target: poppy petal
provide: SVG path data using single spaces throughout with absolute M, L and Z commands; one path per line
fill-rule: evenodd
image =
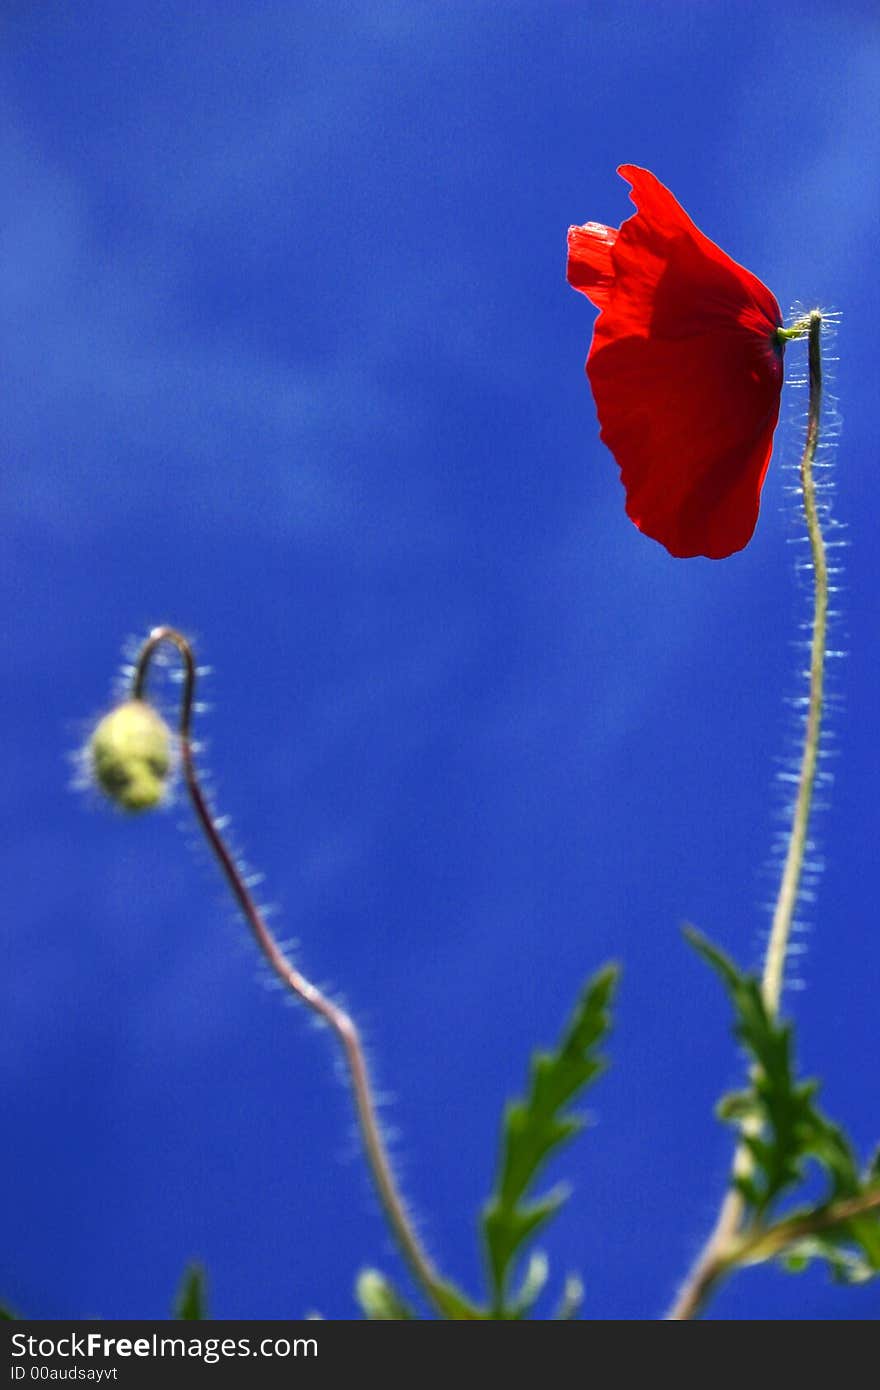
M 604 308 L 614 281 L 614 270 L 611 251 L 618 234 L 616 230 L 597 223 L 588 223 L 582 226 L 571 226 L 568 232 L 568 280 L 571 285 L 585 294 L 596 307 Z
M 626 511 L 640 530 L 662 543 L 674 556 L 722 558 L 745 547 L 754 530 L 778 416 L 782 379 L 782 355 L 774 336 L 782 321 L 777 302 L 766 286 L 701 233 L 671 194 L 649 171 L 625 164 L 619 170 L 630 182 L 638 210 L 616 233 L 593 223 L 569 232 L 569 281 L 600 307 L 586 368 L 597 406 L 603 439 L 617 459 L 626 493 Z M 593 229 L 609 232 L 604 241 Z

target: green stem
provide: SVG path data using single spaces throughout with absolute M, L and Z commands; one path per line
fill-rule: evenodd
M 808 827 L 819 756 L 827 634 L 828 578 L 825 550 L 818 513 L 813 468 L 819 439 L 822 391 L 821 338 L 822 314 L 816 309 L 788 330 L 779 330 L 778 337 L 782 342 L 795 338 L 808 337 L 809 404 L 806 439 L 800 466 L 803 504 L 813 563 L 814 587 L 814 609 L 810 658 L 810 683 L 805 735 L 792 825 L 762 973 L 762 992 L 769 1014 L 778 1013 L 795 906 L 797 902 L 807 843 Z M 668 1320 L 686 1320 L 698 1317 L 719 1280 L 739 1262 L 742 1250 L 741 1233 L 746 1204 L 739 1190 L 731 1188 L 723 1199 L 716 1223 L 668 1315 Z M 754 1164 L 746 1145 L 738 1144 L 731 1171 L 736 1178 L 748 1176 Z
M 683 1310 L 676 1315 L 675 1310 L 668 1316 L 680 1320 L 697 1315 L 721 1280 L 735 1269 L 751 1264 L 762 1263 L 778 1257 L 797 1243 L 838 1228 L 859 1217 L 880 1211 L 880 1188 L 875 1187 L 854 1197 L 839 1200 L 823 1208 L 790 1217 L 768 1227 L 759 1226 L 731 1233 L 723 1244 L 719 1243 L 711 1260 L 703 1270 L 701 1284 L 694 1292 L 701 1298 L 690 1313 Z
M 817 508 L 813 468 L 819 437 L 822 384 L 820 339 L 822 315 L 816 310 L 809 317 L 809 409 L 806 441 L 800 468 L 804 510 L 812 554 L 814 583 L 814 611 L 810 658 L 810 683 L 805 738 L 792 826 L 780 889 L 775 907 L 762 980 L 764 998 L 769 1012 L 776 1013 L 779 1006 L 786 958 L 805 855 L 810 812 L 818 764 L 823 702 L 824 668 L 827 641 L 828 581 L 826 554 Z
M 854 1197 L 842 1199 L 818 1210 L 793 1216 L 766 1228 L 746 1232 L 732 1252 L 732 1262 L 738 1265 L 761 1262 L 774 1258 L 798 1242 L 840 1227 L 861 1216 L 880 1211 L 880 1187 L 875 1187 Z

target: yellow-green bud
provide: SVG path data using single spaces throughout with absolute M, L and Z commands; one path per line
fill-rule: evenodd
M 381 1273 L 374 1269 L 364 1269 L 359 1273 L 356 1283 L 356 1296 L 368 1320 L 406 1320 L 412 1318 L 413 1314 Z
M 164 797 L 172 764 L 173 739 L 170 729 L 153 707 L 141 699 L 131 699 L 116 707 L 99 722 L 90 739 L 88 753 L 95 780 L 107 796 L 126 811 L 138 812 L 155 808 Z

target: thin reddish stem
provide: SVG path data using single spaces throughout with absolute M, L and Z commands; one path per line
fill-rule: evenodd
M 159 645 L 172 644 L 182 661 L 184 676 L 179 722 L 180 756 L 184 779 L 197 819 L 264 957 L 280 981 L 328 1025 L 342 1047 L 351 1082 L 362 1141 L 381 1204 L 410 1269 L 432 1303 L 442 1312 L 448 1312 L 449 1303 L 443 1283 L 412 1227 L 396 1185 L 379 1125 L 370 1077 L 358 1031 L 352 1019 L 292 966 L 275 940 L 249 890 L 222 835 L 200 785 L 193 754 L 191 731 L 197 673 L 193 651 L 187 639 L 172 627 L 164 626 L 153 629 L 140 651 L 133 676 L 132 697 L 143 700 L 149 666 Z

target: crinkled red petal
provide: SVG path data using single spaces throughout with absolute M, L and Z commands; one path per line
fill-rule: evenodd
M 586 295 L 596 307 L 604 308 L 614 281 L 614 273 L 611 252 L 618 235 L 616 230 L 597 223 L 588 223 L 582 226 L 571 226 L 568 232 L 568 251 L 567 278 L 571 285 Z

